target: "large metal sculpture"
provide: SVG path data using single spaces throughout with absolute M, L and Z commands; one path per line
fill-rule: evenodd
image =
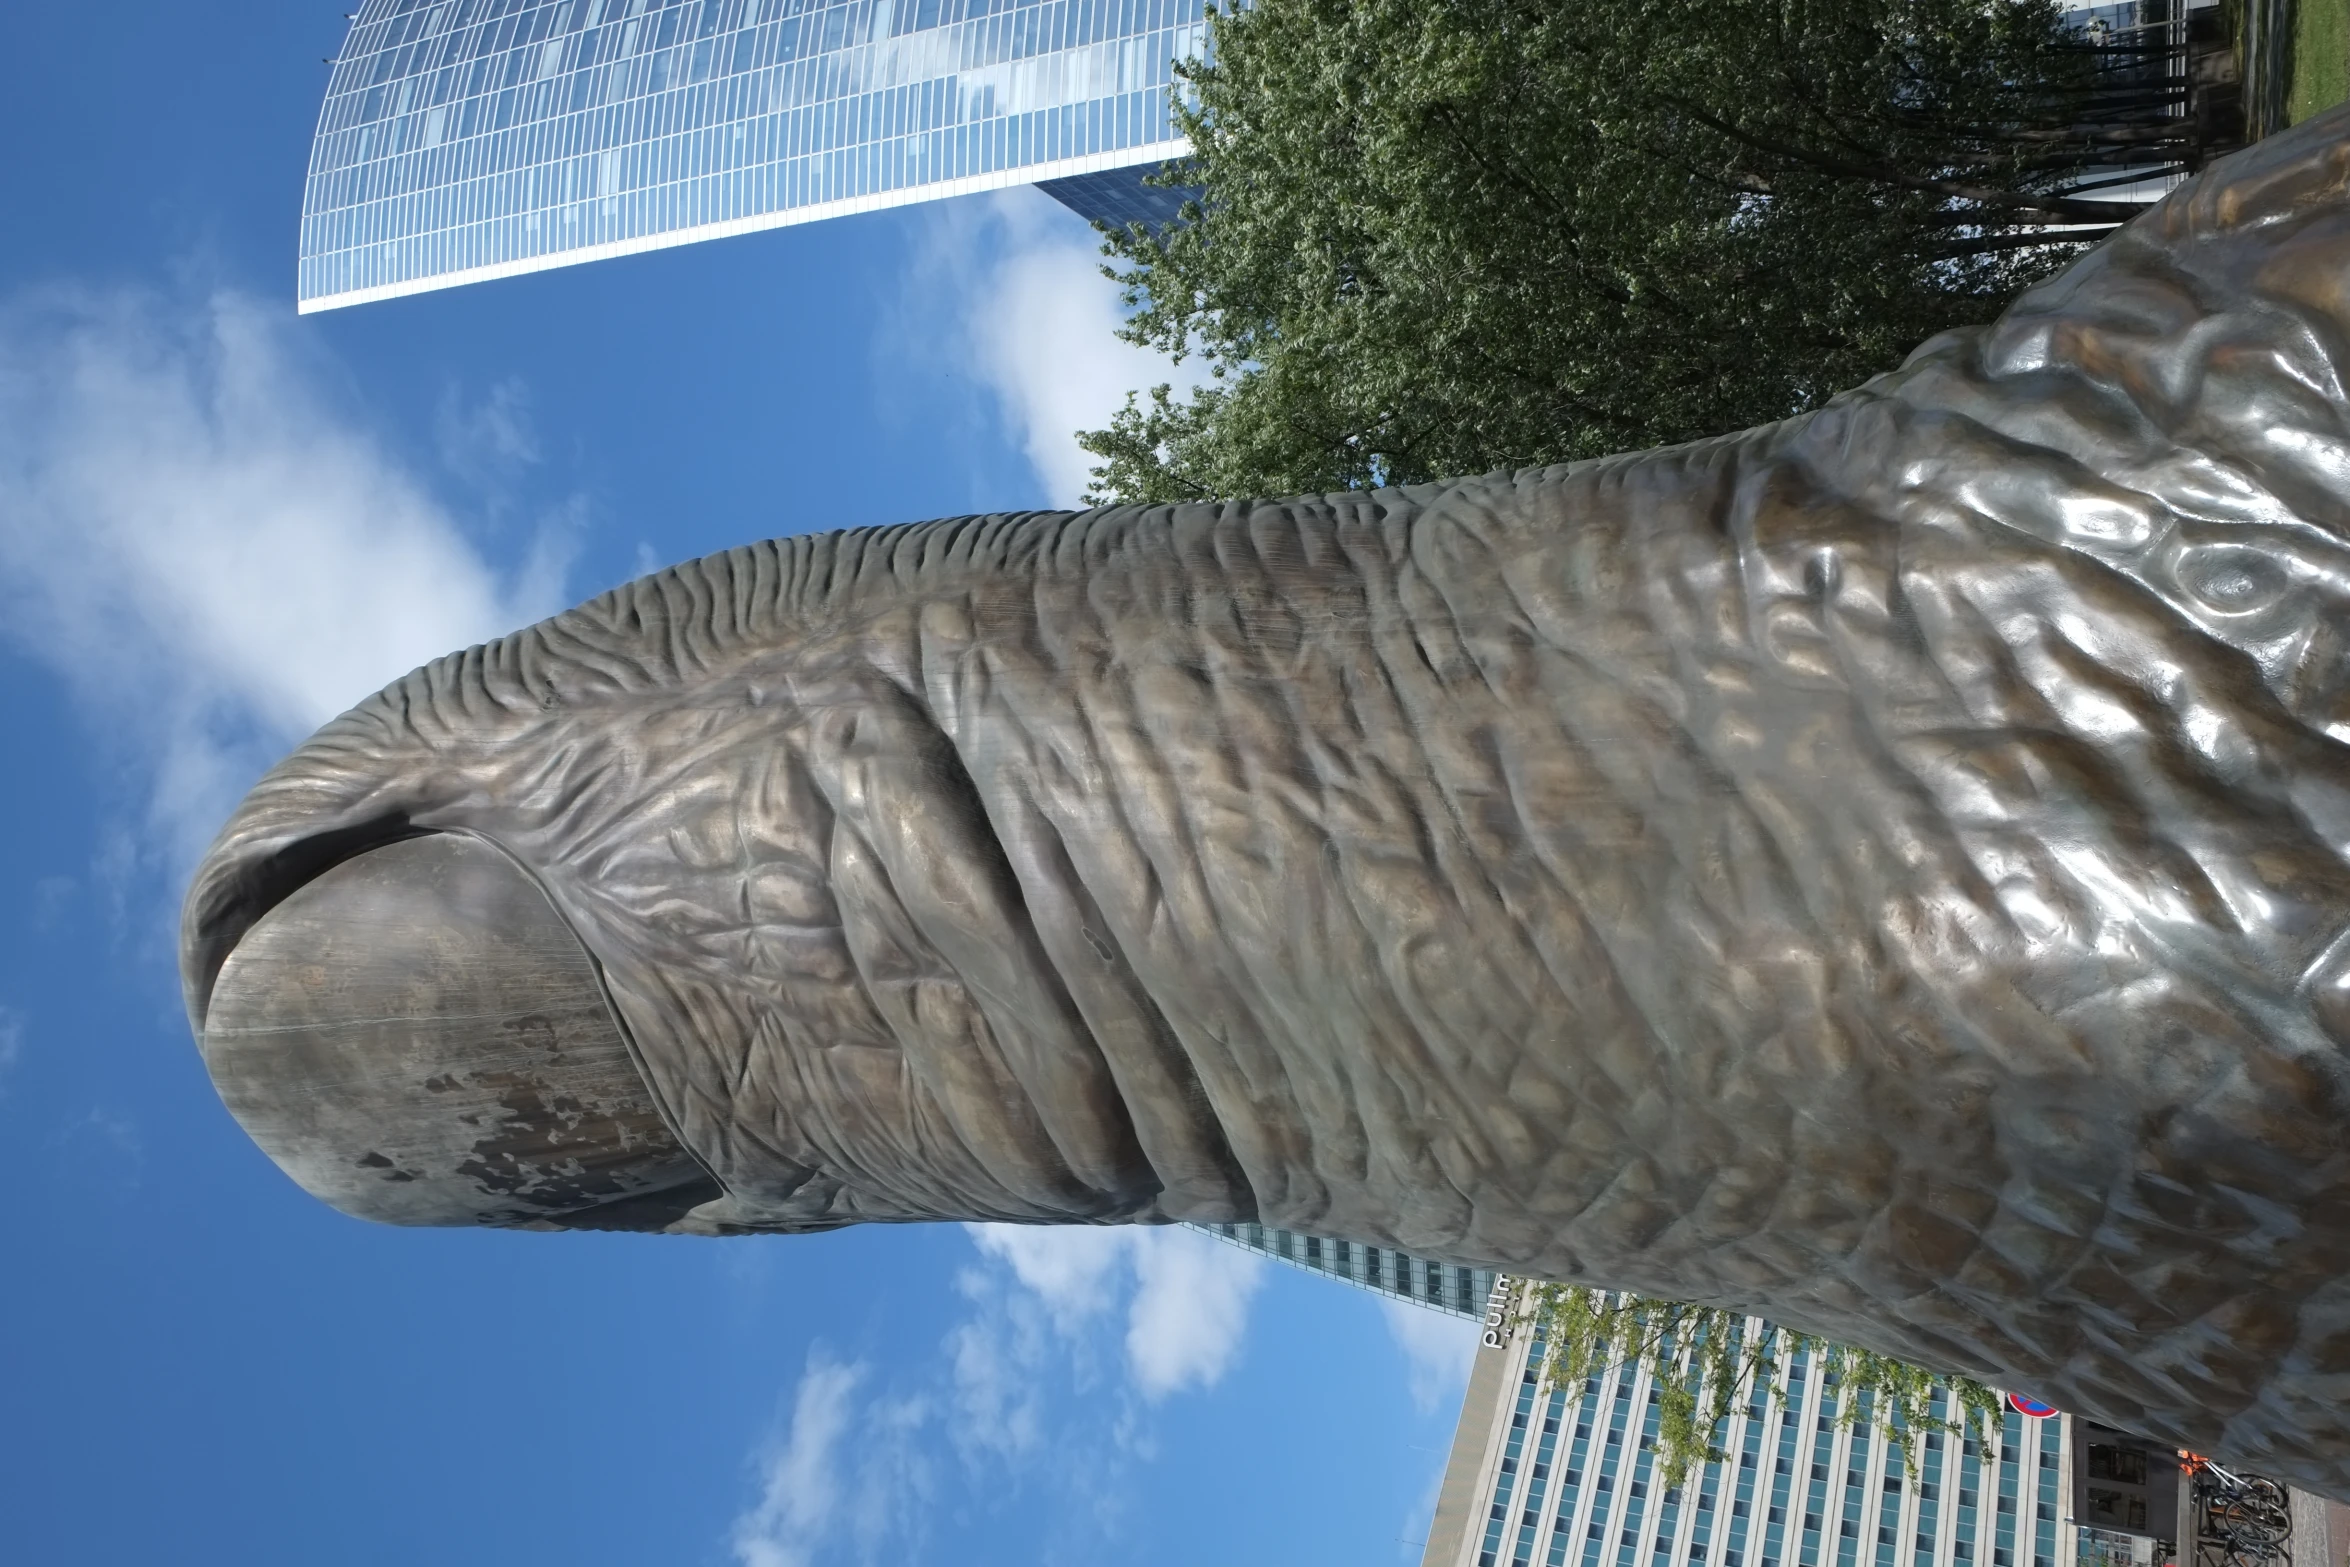
M 2340 113 L 2220 164 L 1986 330 L 1949 336 L 1809 418 L 1661 452 L 1394 492 L 954 521 L 763 543 L 672 569 L 407 677 L 323 730 L 255 787 L 197 874 L 184 923 L 187 1002 L 223 1098 L 294 1179 L 347 1211 L 397 1222 L 789 1233 L 871 1220 L 1254 1220 L 1479 1264 L 1763 1311 L 1785 1323 L 2029 1390 L 2121 1425 L 2345 1494 L 2350 1484 L 2350 189 L 2350 118 Z

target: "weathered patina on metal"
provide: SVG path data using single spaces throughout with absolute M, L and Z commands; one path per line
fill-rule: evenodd
M 1718 1304 L 2004 1385 L 2339 1495 L 2350 1490 L 2350 155 L 2341 111 L 2220 163 L 1990 327 L 1929 342 L 1905 366 L 1803 419 L 1669 450 L 1391 492 L 951 521 L 767 542 L 677 567 L 407 677 L 324 729 L 253 789 L 198 872 L 184 921 L 187 1003 L 224 1098 L 295 1180 L 349 1210 L 402 1221 L 798 1232 L 865 1220 L 1258 1221 L 1474 1264 Z

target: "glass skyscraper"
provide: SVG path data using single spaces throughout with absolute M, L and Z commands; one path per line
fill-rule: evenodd
M 1115 221 L 1172 216 L 1170 193 L 1142 188 L 1140 173 L 1185 150 L 1172 130 L 1168 94 L 1174 60 L 1196 56 L 1206 40 L 1200 0 L 363 0 L 333 69 L 311 155 L 300 230 L 299 307 L 306 312 L 857 211 L 1021 183 L 1036 183 L 1081 212 Z
M 1244 1248 L 1385 1295 L 1462 1316 L 1483 1315 L 1497 1279 L 1494 1272 L 1424 1259 L 1392 1249 L 1318 1237 L 1252 1223 L 1191 1226 Z
M 1725 1459 L 1704 1466 L 1677 1489 L 1661 1486 L 1653 1469 L 1660 1408 L 1647 1374 L 1624 1366 L 1562 1389 L 1540 1387 L 1541 1342 L 1524 1325 L 1478 1353 L 1422 1567 L 2076 1567 L 2076 1529 L 2070 1518 L 2071 1419 L 2028 1419 L 2008 1409 L 1996 1453 L 1976 1442 L 1929 1433 L 1921 1440 L 1916 1475 L 1908 1473 L 1899 1448 L 1866 1414 L 1844 1426 L 1818 1366 L 1797 1354 L 1783 1367 L 1784 1400 L 1761 1393 L 1735 1412 L 1719 1440 Z M 1949 1419 L 1947 1395 L 1938 1395 L 1934 1412 Z

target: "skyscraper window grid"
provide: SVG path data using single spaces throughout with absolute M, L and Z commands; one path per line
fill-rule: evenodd
M 1959 1491 L 1956 1501 L 1954 1533 L 1954 1554 L 1959 1561 L 1972 1561 L 1976 1558 L 1979 1527 L 1981 1485 L 1981 1452 L 1979 1441 L 1968 1439 L 1961 1442 Z
M 1976 1529 L 1977 1489 L 1989 1467 L 2019 1510 L 1999 1515 L 2064 1558 L 2061 1421 L 2025 1422 L 2010 1414 L 1995 1463 L 1973 1438 L 1919 1439 L 1914 1477 L 1870 1408 L 1848 1425 L 1836 1418 L 1835 1392 L 1812 1359 L 1791 1357 L 1782 1399 L 1761 1395 L 1738 1409 L 1719 1438 L 1726 1460 L 1705 1465 L 1678 1488 L 1660 1489 L 1652 1468 L 1657 1408 L 1646 1373 L 1618 1368 L 1584 1382 L 1578 1398 L 1537 1386 L 1542 1345 L 1523 1324 L 1504 1349 L 1514 1365 L 1507 1411 L 1464 1408 L 1461 1441 L 1486 1445 L 1475 1508 L 1452 1541 L 1432 1537 L 1425 1567 L 1617 1567 L 1642 1560 L 1706 1567 L 1822 1567 L 1911 1557 L 1916 1567 L 2007 1567 L 1988 1532 Z M 1784 1510 L 1802 1489 L 1797 1477 L 1809 1477 L 1811 1510 L 1794 1531 Z M 1942 1502 L 1953 1479 L 1961 1485 L 1953 1527 L 1942 1527 Z M 1840 1504 L 1834 1520 L 1818 1516 L 1832 1495 Z M 1570 1419 L 1573 1429 L 1546 1433 L 1545 1422 Z M 1537 1501 L 1535 1486 L 1548 1485 L 1553 1501 Z M 2048 1485 L 2022 1483 L 2045 1472 Z M 1947 1419 L 1946 1396 L 1934 1407 Z
M 1665 1488 L 1658 1510 L 1658 1519 L 1651 1552 L 1651 1567 L 1666 1567 L 1671 1558 L 1672 1545 L 1677 1536 L 1677 1525 L 1685 1487 Z
M 2012 1462 L 2002 1462 L 1997 1487 L 1998 1524 L 1993 1556 L 1993 1567 L 2013 1567 L 2013 1550 L 2020 1500 L 2018 1478 L 2021 1467 Z M 2011 1410 L 2004 1417 L 2003 1450 L 2008 1453 L 2016 1452 L 2022 1441 L 2021 1417 Z
M 1878 1524 L 1876 1557 L 1877 1567 L 1891 1567 L 1895 1559 L 1895 1546 L 1903 1501 L 1901 1476 L 1889 1469 L 1883 1479 L 1880 1512 Z
M 1709 1462 L 1704 1466 L 1695 1514 L 1686 1551 L 1687 1561 L 1696 1563 L 1708 1560 L 1711 1531 L 1721 1493 L 1721 1463 Z
M 1633 1479 L 1628 1488 L 1617 1556 L 1617 1567 L 1631 1567 L 1638 1551 L 1652 1476 L 1653 1460 L 1660 1413 L 1657 1395 L 1652 1387 L 1645 1398 L 1640 1440 L 1633 1456 Z
M 1781 1419 L 1777 1433 L 1767 1510 L 1764 1518 L 1765 1534 L 1763 1560 L 1775 1566 L 1781 1559 L 1786 1530 L 1786 1518 L 1801 1422 L 1791 1411 Z M 1787 1373 L 1792 1380 L 1803 1371 L 1805 1357 L 1799 1353 Z
M 1531 1363 L 1522 1372 L 1516 1392 L 1516 1401 L 1484 1530 L 1488 1559 L 1496 1555 L 1510 1524 L 1514 1497 L 1522 1468 L 1528 1461 L 1526 1449 L 1530 1432 L 1536 1428 L 1537 1402 L 1543 1403 L 1545 1420 L 1556 1422 L 1563 1401 L 1555 1389 L 1544 1398 L 1538 1394 L 1539 1373 Z M 1538 1522 L 1539 1499 L 1530 1495 L 1522 1514 L 1526 1520 Z
M 2040 1447 L 2036 1472 L 2038 1483 L 2035 1536 L 2035 1567 L 2055 1567 L 2057 1550 L 2055 1529 L 2060 1485 L 2061 1443 L 2063 1433 L 2059 1421 L 2044 1419 L 2035 1421 Z
M 1456 1315 L 1475 1316 L 1483 1312 L 1496 1284 L 1493 1271 L 1437 1262 L 1388 1248 L 1319 1237 L 1253 1223 L 1219 1223 L 1192 1226 L 1220 1239 L 1298 1267 L 1330 1276 L 1391 1298 L 1410 1301 Z
M 1562 1567 L 1572 1542 L 1571 1521 L 1576 1514 L 1590 1449 L 1591 1434 L 1599 1410 L 1601 1382 L 1598 1378 L 1588 1378 L 1584 1384 L 1584 1396 L 1575 1410 L 1568 1457 L 1558 1492 L 1556 1525 L 1546 1567 Z
M 1820 1562 L 1825 1528 L 1829 1479 L 1828 1453 L 1818 1449 L 1816 1443 L 1808 1461 L 1808 1487 L 1805 1494 L 1804 1511 L 1800 1540 L 1801 1562 L 1815 1566 Z M 1821 1429 L 1819 1416 L 1814 1422 L 1815 1432 L 1830 1434 Z M 1792 1385 L 1794 1374 L 1792 1370 L 1790 1376 Z
M 1941 1509 L 1942 1475 L 1947 1469 L 1942 1434 L 1929 1432 L 1922 1439 L 1923 1452 L 1919 1455 L 1923 1474 L 1918 1483 L 1917 1523 L 1914 1540 L 1916 1567 L 1931 1567 L 1933 1547 Z M 1933 1401 L 1932 1413 L 1936 1419 L 1945 1418 L 1946 1395 L 1938 1392 Z
M 1620 1377 L 1613 1379 L 1607 1428 L 1603 1442 L 1600 1472 L 1589 1503 L 1590 1517 L 1584 1528 L 1583 1567 L 1597 1567 L 1605 1545 L 1608 1517 L 1614 1503 L 1625 1493 L 1618 1488 L 1627 1416 L 1630 1408 L 1632 1389 L 1629 1383 Z M 1493 1567 L 1480 1557 L 1481 1567 Z M 1563 1527 L 1569 1521 L 1559 1520 Z
M 1845 1491 L 1838 1542 L 1838 1567 L 1852 1567 L 1857 1558 L 1865 1504 L 1869 1458 L 1870 1434 L 1864 1425 L 1856 1425 L 1851 1432 L 1846 1472 Z
M 1725 1444 L 1725 1450 L 1737 1454 L 1737 1467 L 1727 1542 L 1722 1560 L 1726 1567 L 1744 1567 L 1753 1505 L 1755 1475 L 1758 1467 L 1766 1420 L 1772 1411 L 1763 1389 L 1757 1389 L 1753 1400 L 1745 1412 L 1742 1432 L 1736 1434 L 1736 1440 Z
M 1548 1390 L 1538 1429 L 1530 1426 L 1527 1435 L 1535 1444 L 1534 1462 L 1526 1480 L 1527 1488 L 1525 1503 L 1520 1515 L 1515 1560 L 1523 1563 L 1530 1554 L 1533 1540 L 1542 1523 L 1542 1514 L 1559 1436 L 1565 1416 L 1565 1402 L 1562 1390 Z
M 943 195 L 1161 162 L 1184 151 L 1168 112 L 1173 63 L 1205 46 L 1197 0 L 364 0 L 330 80 L 306 182 L 299 274 L 300 307 L 313 310 Z

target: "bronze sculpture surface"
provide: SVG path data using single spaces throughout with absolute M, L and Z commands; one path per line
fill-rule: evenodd
M 1937 338 L 1897 371 L 1803 419 L 1663 451 L 1396 492 L 951 521 L 766 543 L 677 567 L 407 677 L 323 730 L 254 788 L 197 874 L 184 920 L 187 1002 L 223 1097 L 294 1178 L 348 1210 L 401 1221 L 791 1232 L 863 1220 L 1262 1221 L 1434 1256 L 1726 1305 L 2035 1393 L 2117 1424 L 2350 1494 L 2350 394 L 2350 112 L 2340 111 L 2218 165 L 1987 329 Z

